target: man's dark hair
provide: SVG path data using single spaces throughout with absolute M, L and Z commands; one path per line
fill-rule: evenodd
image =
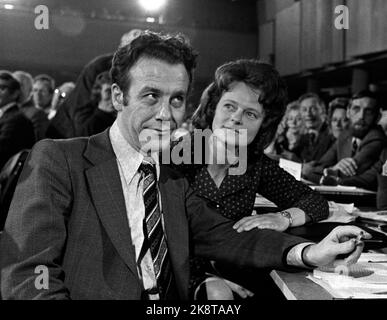
M 46 74 L 40 74 L 35 77 L 33 82 L 35 83 L 39 81 L 44 82 L 47 84 L 48 91 L 51 93 L 53 93 L 55 89 L 55 80 L 50 76 Z
M 16 91 L 20 91 L 21 89 L 20 84 L 13 76 L 10 72 L 5 71 L 1 71 L 0 74 L 0 79 L 1 79 L 8 82 L 8 87 L 11 94 L 12 94 Z
M 212 128 L 212 123 L 214 118 L 216 107 L 221 98 L 222 94 L 230 89 L 231 84 L 235 82 L 242 82 L 254 89 L 260 90 L 261 94 L 258 102 L 262 104 L 265 112 L 265 117 L 257 135 L 248 148 L 255 154 L 259 153 L 270 144 L 273 139 L 278 126 L 285 112 L 287 100 L 287 88 L 276 69 L 270 64 L 253 59 L 241 59 L 224 64 L 216 70 L 214 82 L 203 92 L 199 107 L 195 112 L 192 119 L 193 124 L 196 128 L 201 129 Z
M 351 98 L 351 102 L 354 100 L 365 98 L 369 98 L 375 100 L 376 104 L 376 109 L 378 109 L 380 108 L 379 103 L 379 96 L 377 93 L 367 90 L 363 90 L 353 94 Z
M 193 79 L 193 72 L 196 66 L 196 61 L 197 55 L 196 53 L 183 35 L 162 35 L 162 34 L 149 31 L 145 31 L 128 44 L 118 48 L 114 55 L 112 63 L 112 67 L 110 71 L 112 82 L 117 84 L 124 93 L 129 89 L 130 81 L 128 74 L 133 65 L 142 57 L 152 58 L 164 61 L 170 64 L 183 64 L 188 72 L 191 87 Z
M 317 94 L 312 92 L 308 92 L 300 96 L 298 100 L 298 102 L 301 106 L 301 104 L 304 100 L 309 99 L 311 98 L 316 99 L 317 103 L 320 107 L 324 114 L 325 112 L 325 115 L 327 111 L 326 108 L 325 104 L 322 98 Z

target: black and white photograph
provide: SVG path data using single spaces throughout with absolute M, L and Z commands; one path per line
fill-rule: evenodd
M 291 306 L 290 300 L 310 301 L 323 300 L 333 307 L 341 301 L 387 300 L 387 0 L 0 0 L 0 307 L 7 300 L 127 300 L 144 319 L 203 319 L 214 316 L 224 319 L 245 319 L 247 313 L 273 305 Z

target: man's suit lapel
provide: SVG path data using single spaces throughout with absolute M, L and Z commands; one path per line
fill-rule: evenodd
M 115 155 L 112 148 L 108 134 L 108 129 L 101 134 L 91 137 L 84 156 L 94 165 L 86 170 L 86 177 L 89 185 L 91 196 L 95 206 L 96 210 L 107 233 L 118 253 L 129 268 L 138 278 L 135 256 L 135 250 L 132 242 L 130 230 L 126 213 L 125 201 Z
M 167 238 L 168 247 L 177 286 L 179 291 L 180 297 L 184 297 L 188 298 L 188 294 L 187 290 L 189 281 L 188 277 L 189 271 L 188 259 L 189 253 L 188 232 L 188 225 L 184 206 L 176 206 L 176 203 L 180 203 L 184 204 L 184 199 L 181 198 L 184 194 L 181 189 L 177 189 L 176 184 L 169 183 L 173 179 L 170 179 L 161 165 L 159 182 L 165 230 Z

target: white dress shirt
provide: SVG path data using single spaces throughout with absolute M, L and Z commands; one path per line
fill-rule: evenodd
M 141 174 L 138 170 L 144 158 L 144 156 L 133 148 L 129 144 L 122 135 L 115 121 L 109 132 L 113 150 L 117 158 L 117 162 L 123 190 L 127 215 L 133 244 L 135 248 L 136 259 L 137 263 L 144 243 L 143 222 L 145 215 L 145 208 L 143 200 L 143 181 L 141 178 Z M 140 279 L 143 283 L 145 290 L 155 288 L 157 284 L 150 251 L 149 248 L 138 266 L 138 274 Z M 156 164 L 157 179 L 159 178 L 160 170 L 157 154 L 153 154 L 152 157 Z M 148 299 L 155 300 L 159 300 L 159 294 L 150 294 Z M 161 209 L 161 202 L 159 199 L 160 211 Z

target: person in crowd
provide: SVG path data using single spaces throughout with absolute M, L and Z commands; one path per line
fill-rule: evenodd
M 300 107 L 297 100 L 287 105 L 285 114 L 281 122 L 278 127 L 273 147 L 274 148 L 273 153 L 277 158 L 279 157 L 299 162 L 300 160 L 297 156 L 293 151 L 301 147 L 299 145 L 301 136 L 304 130 L 304 127 L 301 115 Z
M 349 177 L 337 178 L 337 184 L 343 185 L 354 186 L 371 190 L 377 190 L 377 208 L 380 210 L 387 210 L 387 147 L 382 152 L 379 160 L 369 169 L 362 174 Z
M 46 132 L 50 122 L 48 118 L 50 111 L 53 96 L 55 88 L 55 82 L 53 78 L 48 75 L 40 74 L 34 78 L 33 89 L 32 88 L 33 105 L 26 105 L 23 107 L 21 109 L 26 117 L 33 123 L 36 142 L 46 137 Z
M 320 159 L 326 152 L 334 142 L 334 137 L 330 134 L 327 119 L 325 103 L 323 101 L 316 93 L 308 93 L 301 96 L 298 101 L 301 109 L 301 114 L 305 127 L 305 133 L 301 136 L 298 150 L 294 151 L 303 163 L 309 163 Z
M 377 125 L 380 115 L 380 111 L 377 96 L 371 92 L 366 90 L 358 93 L 354 94 L 348 107 L 347 113 L 350 123 L 349 129 L 341 135 L 335 143 L 321 159 L 314 166 L 310 173 L 306 178 L 316 183 L 320 182 L 324 169 L 330 169 L 325 171 L 327 175 L 331 175 L 335 177 L 349 177 L 361 174 L 371 167 L 379 158 L 380 154 L 386 143 L 386 137 L 381 127 Z M 332 179 L 328 178 L 324 182 L 326 183 Z
M 72 82 L 66 82 L 54 90 L 54 94 L 53 96 L 49 114 L 48 115 L 48 119 L 50 120 L 54 117 L 66 98 L 71 92 L 75 87 L 75 84 Z
M 337 254 L 345 254 L 344 264 L 351 264 L 357 260 L 364 246 L 355 238 L 364 232 L 365 238 L 372 237 L 359 228 L 352 226 L 336 228 L 321 242 L 314 244 L 300 238 L 271 230 L 260 230 L 239 233 L 231 227 L 234 223 L 212 209 L 190 189 L 186 180 L 178 173 L 160 162 L 157 155 L 162 150 L 170 150 L 170 141 L 165 138 L 182 123 L 196 59 L 193 49 L 182 36 L 170 36 L 146 31 L 127 45 L 119 48 L 114 57 L 111 70 L 113 104 L 118 113 L 116 121 L 110 129 L 96 136 L 63 140 L 42 140 L 35 145 L 24 165 L 0 242 L 1 294 L 4 299 L 188 299 L 189 257 L 190 239 L 196 253 L 208 258 L 256 268 L 270 267 L 283 268 L 327 265 L 338 262 Z M 48 279 L 45 287 L 37 286 L 37 266 L 47 273 Z M 144 140 L 150 143 L 144 150 Z
M 48 129 L 47 136 L 51 138 L 70 138 L 80 135 L 76 132 L 75 123 L 74 125 L 75 114 L 78 108 L 85 106 L 90 100 L 92 89 L 98 75 L 105 71 L 109 71 L 112 63 L 113 53 L 108 53 L 97 57 L 88 63 L 86 65 L 81 72 L 76 82 L 75 88 L 64 102 L 62 108 L 58 111 L 56 115 L 52 120 Z M 123 46 L 129 43 L 141 33 L 141 30 L 137 29 L 133 29 L 121 36 L 120 46 Z
M 0 170 L 8 160 L 8 159 L 23 149 L 30 149 L 35 141 L 32 123 L 19 111 L 18 102 L 20 98 L 20 83 L 14 78 L 10 72 L 5 72 L 5 71 L 0 73 Z
M 380 118 L 379 124 L 382 128 L 386 135 L 387 135 L 387 106 L 386 109 L 382 111 L 381 120 Z
M 97 101 L 91 100 L 84 106 L 78 109 L 75 113 L 75 124 L 77 135 L 84 136 L 88 136 L 102 132 L 107 128 L 112 125 L 116 117 L 116 112 L 113 106 L 111 96 L 111 85 L 112 83 L 110 74 L 106 71 L 98 75 L 96 82 L 94 86 L 99 88 L 99 97 Z
M 349 121 L 347 115 L 347 110 L 349 102 L 349 99 L 340 97 L 341 98 L 336 98 L 330 102 L 329 107 L 329 116 L 331 133 L 336 140 L 338 139 L 342 132 L 348 130 L 349 125 Z
M 21 108 L 28 105 L 33 105 L 32 94 L 33 80 L 32 75 L 24 71 L 16 71 L 11 75 L 20 83 L 21 89 L 21 93 L 20 97 L 19 106 Z
M 192 121 L 194 128 L 204 130 L 209 129 L 214 132 L 214 137 L 223 142 L 220 147 L 208 140 L 207 150 L 214 154 L 211 150 L 215 145 L 217 149 L 228 147 L 228 151 L 237 153 L 241 142 L 232 142 L 233 135 L 226 135 L 231 132 L 247 131 L 247 169 L 244 174 L 232 175 L 229 170 L 233 164 L 221 162 L 217 158 L 207 165 L 203 159 L 203 165 L 185 165 L 177 166 L 187 177 L 190 184 L 199 196 L 211 202 L 221 215 L 235 221 L 234 228 L 239 232 L 255 229 L 270 229 L 282 232 L 290 228 L 325 219 L 329 213 L 327 202 L 317 193 L 298 181 L 278 166 L 277 162 L 268 158 L 263 151 L 272 140 L 285 111 L 287 95 L 287 90 L 278 73 L 271 65 L 255 60 L 241 60 L 225 63 L 216 70 L 214 82 L 207 88 L 202 96 L 200 105 L 193 115 Z M 264 214 L 252 215 L 257 192 L 274 203 L 279 207 L 279 212 Z M 292 119 L 289 128 L 299 124 L 297 119 Z M 208 286 L 219 286 L 215 281 L 207 282 Z M 238 273 L 247 275 L 245 279 L 252 275 L 238 269 Z M 289 107 L 289 113 L 299 108 Z M 209 265 L 205 272 L 211 272 Z M 204 263 L 193 261 L 195 265 Z M 197 276 L 196 282 L 202 280 Z M 293 116 L 297 118 L 297 111 Z

